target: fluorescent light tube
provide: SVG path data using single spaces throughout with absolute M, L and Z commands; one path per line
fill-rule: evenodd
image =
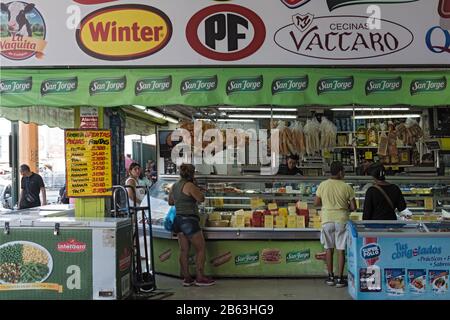
M 295 108 L 258 108 L 250 107 L 252 108 L 238 107 L 219 107 L 218 109 L 221 111 L 261 111 L 268 112 L 272 111 L 277 112 L 297 112 L 297 109 Z
M 230 118 L 245 118 L 264 119 L 276 118 L 279 119 L 296 119 L 297 117 L 298 116 L 292 115 L 280 115 L 276 114 L 272 115 L 268 114 L 263 115 L 259 114 L 232 114 L 227 116 Z
M 219 119 L 216 121 L 221 122 L 241 122 L 250 123 L 255 121 L 252 119 Z
M 335 111 L 354 111 L 352 110 L 359 111 L 408 111 L 411 109 L 406 107 L 404 108 L 398 107 L 390 108 L 386 108 L 382 107 L 384 108 L 333 108 L 330 110 Z
M 365 115 L 355 116 L 354 119 L 390 119 L 409 118 L 419 118 L 422 116 L 419 114 L 401 114 L 399 115 Z

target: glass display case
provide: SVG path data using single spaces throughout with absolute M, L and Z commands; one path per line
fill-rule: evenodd
M 196 176 L 198 184 L 205 189 L 206 200 L 200 208 L 201 221 L 206 242 L 206 260 L 205 271 L 208 275 L 222 277 L 263 277 L 322 276 L 326 274 L 324 259 L 324 249 L 320 242 L 320 216 L 312 204 L 317 187 L 326 177 L 278 176 L 209 176 Z M 178 255 L 179 250 L 175 235 L 163 228 L 162 224 L 169 207 L 167 201 L 170 187 L 178 180 L 178 176 L 160 176 L 158 181 L 153 187 L 150 195 L 153 227 L 153 242 L 156 259 L 156 272 L 179 276 Z M 412 216 L 417 219 L 438 220 L 440 211 L 450 200 L 446 187 L 450 179 L 438 178 L 396 177 L 389 180 L 403 189 L 410 208 L 416 213 Z M 365 189 L 373 182 L 367 177 L 346 177 L 346 181 L 356 189 L 360 209 L 363 203 Z M 359 208 L 357 213 L 352 213 L 351 219 L 359 220 L 362 214 Z M 431 209 L 425 210 L 426 204 Z

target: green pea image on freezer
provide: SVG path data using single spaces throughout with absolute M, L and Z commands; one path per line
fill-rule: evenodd
M 5 232 L 0 233 L 0 300 L 25 299 L 33 300 L 48 299 L 122 299 L 128 297 L 131 293 L 131 274 L 132 232 L 130 219 L 115 219 L 111 218 L 97 219 L 62 217 L 53 217 L 49 218 L 33 217 L 22 218 L 12 216 L 10 217 L 0 217 L 0 225 L 5 226 Z

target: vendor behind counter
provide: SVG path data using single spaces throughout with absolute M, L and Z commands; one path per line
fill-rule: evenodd
M 303 172 L 298 166 L 299 157 L 296 155 L 288 155 L 286 159 L 286 164 L 280 166 L 278 173 L 280 175 L 303 175 Z

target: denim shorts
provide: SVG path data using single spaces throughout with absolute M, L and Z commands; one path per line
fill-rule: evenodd
M 173 232 L 177 233 L 183 233 L 186 237 L 190 238 L 198 232 L 202 230 L 201 229 L 199 222 L 199 217 L 195 216 L 182 216 L 176 215 L 173 225 Z

